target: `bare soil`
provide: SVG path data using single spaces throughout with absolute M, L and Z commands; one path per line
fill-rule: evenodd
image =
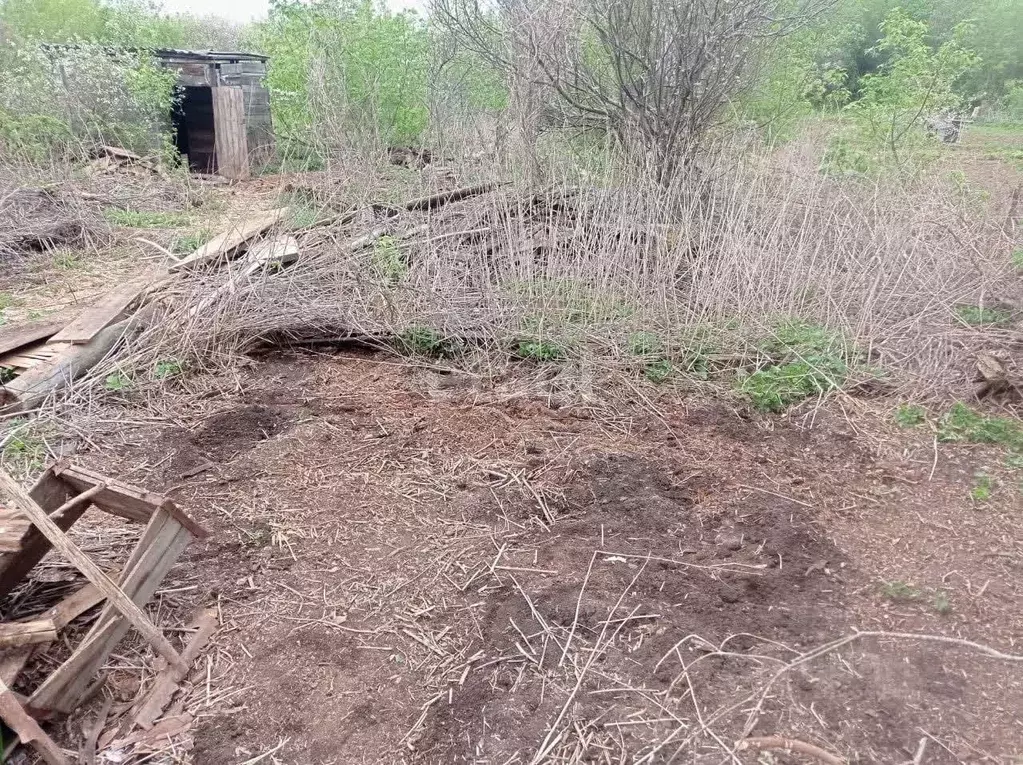
M 169 409 L 161 424 L 133 423 L 131 400 L 116 425 L 89 434 L 96 446 L 76 457 L 87 465 L 169 493 L 213 533 L 188 551 L 176 571 L 179 611 L 215 603 L 225 626 L 207 663 L 195 672 L 193 694 L 222 700 L 201 707 L 191 729 L 193 763 L 241 762 L 272 749 L 274 761 L 302 763 L 409 762 L 528 762 L 545 748 L 550 762 L 811 762 L 792 753 L 724 755 L 740 736 L 781 735 L 806 741 L 856 762 L 909 762 L 926 739 L 924 762 L 1012 762 L 1023 753 L 1023 667 L 964 645 L 895 637 L 863 637 L 810 660 L 807 652 L 862 629 L 970 639 L 1006 652 L 1020 653 L 1023 549 L 1019 534 L 1020 493 L 1009 488 L 981 507 L 967 496 L 971 474 L 998 457 L 982 448 L 940 446 L 893 431 L 871 412 L 842 413 L 850 399 L 800 418 L 744 417 L 713 403 L 658 403 L 658 410 L 624 404 L 614 411 L 548 406 L 508 390 L 480 390 L 469 377 L 443 376 L 381 356 L 295 353 L 264 358 L 238 378 L 203 378 L 206 396 L 168 392 Z

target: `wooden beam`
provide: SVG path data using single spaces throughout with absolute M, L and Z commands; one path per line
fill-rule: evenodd
M 124 284 L 105 294 L 79 314 L 76 318 L 50 339 L 50 343 L 65 342 L 76 344 L 84 344 L 90 342 L 101 331 L 117 320 L 124 310 L 146 290 L 157 281 L 158 277 L 153 274 L 148 274 Z
M 222 86 L 211 88 L 213 104 L 214 126 L 217 173 L 226 178 L 237 181 L 246 180 L 250 177 L 244 96 L 242 87 Z
M 51 548 L 49 541 L 36 527 L 31 524 L 22 541 L 20 552 L 0 555 L 0 597 L 4 597 L 19 584 L 26 575 L 45 555 Z M 50 514 L 54 521 L 62 531 L 67 531 L 81 516 L 86 510 L 87 506 L 77 506 L 59 515 L 53 513 L 65 501 L 69 494 L 67 485 L 58 479 L 51 468 L 43 473 L 29 492 L 32 499 Z
M 61 330 L 69 322 L 69 317 L 65 314 L 61 314 L 26 323 L 16 324 L 0 327 L 0 354 L 5 354 L 52 336 Z
M 41 643 L 49 643 L 57 638 L 57 626 L 52 619 L 42 618 L 29 621 L 0 623 L 0 650 Z
M 101 485 L 105 488 L 91 498 L 94 504 L 106 512 L 131 520 L 148 523 L 157 507 L 164 510 L 199 539 L 207 537 L 207 532 L 165 496 L 142 489 L 72 464 L 59 464 L 53 468 L 55 475 L 75 491 L 84 492 Z
M 47 734 L 43 731 L 39 725 L 25 710 L 14 694 L 6 684 L 0 682 L 0 717 L 18 736 L 24 744 L 30 744 L 47 765 L 67 765 L 68 761 L 63 752 Z
M 97 564 L 66 536 L 56 523 L 32 499 L 6 471 L 0 470 L 0 487 L 16 505 L 63 555 L 79 569 L 89 580 L 95 584 L 108 600 L 151 644 L 157 652 L 173 666 L 182 666 L 181 658 L 167 639 L 149 619 L 139 606 L 134 602 L 101 570 Z
M 169 267 L 169 271 L 174 272 L 227 259 L 248 241 L 280 222 L 288 213 L 287 207 L 257 214 L 236 224 L 215 237 L 186 257 Z
M 88 688 L 92 679 L 101 669 L 110 653 L 127 632 L 129 626 L 108 603 L 83 641 L 68 660 L 50 674 L 29 700 L 30 709 L 41 714 L 72 711 Z M 120 586 L 136 603 L 143 604 L 150 599 L 180 554 L 192 539 L 191 534 L 166 513 L 158 512 L 153 518 L 127 565 Z
M 135 723 L 146 730 L 150 729 L 169 704 L 178 686 L 185 678 L 188 673 L 172 667 L 165 667 L 157 676 L 156 680 L 149 694 L 135 718 Z M 198 628 L 181 654 L 183 662 L 190 667 L 196 660 L 218 626 L 216 614 L 213 610 L 205 610 L 196 621 Z

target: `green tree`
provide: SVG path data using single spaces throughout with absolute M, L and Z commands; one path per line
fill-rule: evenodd
M 928 44 L 928 23 L 915 19 L 901 8 L 890 12 L 881 26 L 883 37 L 873 51 L 885 60 L 878 70 L 862 77 L 860 98 L 848 107 L 864 133 L 885 151 L 898 166 L 904 163 L 906 147 L 924 137 L 924 120 L 936 112 L 957 106 L 962 100 L 954 88 L 957 81 L 979 61 L 977 55 L 966 47 L 964 41 L 971 31 L 967 24 L 957 25 L 951 37 L 934 51 Z

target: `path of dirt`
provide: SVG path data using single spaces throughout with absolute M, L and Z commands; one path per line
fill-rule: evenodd
M 172 397 L 166 425 L 143 424 L 126 409 L 119 428 L 91 434 L 99 448 L 77 457 L 89 466 L 168 492 L 212 531 L 209 540 L 190 549 L 175 573 L 179 611 L 215 603 L 225 623 L 213 654 L 193 679 L 198 692 L 222 700 L 202 708 L 193 728 L 195 764 L 240 762 L 278 746 L 276 762 L 528 763 L 542 745 L 567 762 L 723 762 L 722 746 L 746 734 L 795 736 L 862 763 L 910 761 L 925 738 L 925 763 L 1011 762 L 1023 752 L 1023 668 L 956 645 L 894 638 L 865 638 L 766 680 L 807 651 L 861 628 L 961 637 L 1019 653 L 1023 626 L 1023 540 L 1018 539 L 1019 495 L 1010 493 L 982 508 L 970 506 L 963 478 L 992 456 L 980 449 L 943 447 L 936 466 L 930 442 L 913 443 L 861 412 L 854 427 L 837 409 L 817 412 L 813 423 L 774 418 L 747 420 L 711 404 L 608 411 L 547 407 L 525 397 L 479 391 L 377 356 L 279 355 L 244 371 L 244 381 L 206 379 L 206 397 Z M 778 752 L 772 762 L 807 762 Z

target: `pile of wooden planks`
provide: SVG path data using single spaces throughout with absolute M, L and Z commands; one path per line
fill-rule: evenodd
M 112 650 L 132 627 L 142 634 L 162 658 L 172 679 L 183 678 L 195 656 L 188 649 L 180 655 L 142 610 L 186 546 L 206 533 L 169 499 L 62 461 L 46 470 L 30 491 L 26 491 L 12 478 L 0 470 L 0 597 L 11 592 L 52 548 L 68 560 L 86 577 L 89 583 L 47 611 L 16 621 L 0 622 L 0 718 L 47 763 L 66 763 L 65 756 L 39 727 L 37 721 L 75 709 L 101 683 L 100 672 Z M 140 541 L 120 571 L 104 571 L 64 534 L 92 505 L 112 515 L 146 524 Z M 54 642 L 71 621 L 102 603 L 98 617 L 71 656 L 53 670 L 26 698 L 10 690 L 32 655 Z M 162 687 L 160 696 L 146 711 L 144 722 L 151 726 L 163 707 L 167 689 Z
M 108 292 L 78 311 L 67 311 L 35 321 L 0 327 L 0 412 L 32 410 L 53 392 L 59 390 L 103 359 L 131 327 L 150 294 L 169 280 L 173 274 L 221 264 L 244 253 L 244 276 L 251 276 L 262 269 L 289 264 L 298 257 L 298 244 L 294 238 L 285 234 L 255 241 L 287 218 L 287 207 L 256 214 L 233 225 L 187 256 L 163 268 L 148 271 Z

